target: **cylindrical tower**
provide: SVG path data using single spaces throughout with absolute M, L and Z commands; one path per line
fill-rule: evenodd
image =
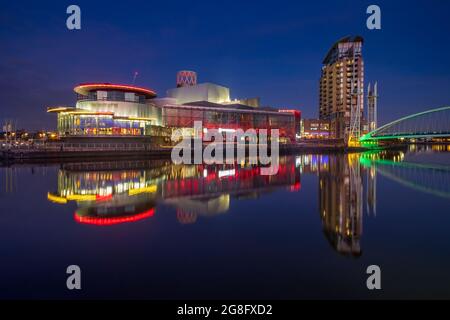
M 197 75 L 195 71 L 182 70 L 177 73 L 177 79 L 176 81 L 177 87 L 192 86 L 196 85 L 197 83 Z

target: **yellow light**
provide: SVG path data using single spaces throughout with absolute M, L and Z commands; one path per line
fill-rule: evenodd
M 67 200 L 74 201 L 95 201 L 96 199 L 96 195 L 80 195 L 72 194 L 67 196 Z
M 60 204 L 65 204 L 67 203 L 67 199 L 59 196 L 48 193 L 47 195 L 47 199 L 52 202 Z
M 351 137 L 349 137 L 348 142 L 348 146 L 351 147 L 360 147 L 360 144 L 359 140 L 355 139 Z
M 128 117 L 128 120 L 144 121 L 156 121 L 156 118 L 140 117 Z
M 53 112 L 60 112 L 69 110 L 73 110 L 73 108 L 69 107 L 51 107 L 47 108 L 47 110 L 48 113 Z
M 157 186 L 155 185 L 151 185 L 151 186 L 140 188 L 133 189 L 129 189 L 128 193 L 130 196 L 139 194 L 144 193 L 153 193 L 157 191 Z
M 81 115 L 108 115 L 110 116 L 115 114 L 112 112 L 105 112 L 87 111 L 69 111 L 68 114 Z

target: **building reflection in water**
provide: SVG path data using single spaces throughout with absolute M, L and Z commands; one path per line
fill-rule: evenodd
M 376 203 L 377 183 L 376 166 L 371 166 L 368 170 L 367 175 L 366 173 L 367 179 L 366 183 L 367 189 L 367 193 L 366 195 L 367 199 L 366 204 L 367 202 L 367 211 L 369 215 L 377 216 L 376 215 Z
M 360 242 L 363 230 L 363 204 L 366 203 L 366 211 L 368 215 L 376 216 L 376 191 L 377 173 L 375 165 L 362 165 L 362 159 L 366 159 L 370 163 L 377 160 L 388 159 L 394 162 L 404 161 L 404 154 L 400 151 L 392 152 L 378 151 L 367 154 L 302 155 L 296 159 L 300 166 L 300 170 L 303 174 L 314 173 L 318 175 L 319 181 L 319 212 L 322 222 L 323 230 L 326 238 L 334 249 L 341 254 L 347 256 L 359 257 L 362 253 Z M 362 184 L 365 176 L 366 185 Z
M 356 154 L 342 155 L 331 157 L 327 157 L 327 161 L 326 170 L 323 166 L 319 170 L 319 208 L 323 226 L 323 230 L 327 239 L 334 248 L 340 253 L 347 255 L 359 256 L 361 254 L 360 239 L 362 232 L 363 203 L 362 199 L 363 189 L 361 175 L 361 168 Z
M 48 193 L 48 199 L 54 202 L 64 204 L 70 201 L 75 201 L 78 207 L 75 213 L 75 220 L 80 223 L 100 225 L 108 225 L 136 221 L 150 217 L 154 214 L 157 200 L 156 194 L 158 189 L 156 177 L 160 174 L 160 168 L 147 167 L 147 161 L 131 161 L 129 162 L 108 162 L 65 164 L 58 174 L 58 191 L 54 193 Z
M 153 216 L 158 203 L 172 206 L 176 209 L 178 221 L 183 224 L 194 223 L 199 216 L 214 216 L 228 211 L 231 199 L 255 198 L 276 188 L 285 187 L 292 191 L 300 190 L 300 173 L 296 168 L 295 157 L 282 157 L 277 175 L 265 176 L 260 174 L 260 167 L 249 165 L 245 163 L 230 165 L 174 165 L 167 161 L 150 160 L 146 161 L 128 161 L 64 164 L 58 174 L 58 191 L 48 193 L 48 199 L 53 202 L 63 204 L 75 201 L 78 207 L 75 213 L 75 220 L 81 223 L 105 225 L 136 221 Z
M 319 212 L 325 237 L 334 249 L 343 255 L 357 257 L 362 253 L 360 242 L 363 230 L 363 207 L 370 216 L 376 216 L 376 203 L 377 163 L 386 164 L 398 163 L 404 161 L 404 153 L 400 151 L 394 152 L 381 151 L 358 154 L 303 155 L 281 157 L 278 174 L 271 176 L 260 175 L 260 168 L 245 163 L 230 165 L 174 165 L 169 161 L 156 160 L 103 162 L 63 164 L 59 171 L 57 192 L 48 192 L 48 200 L 63 204 L 74 200 L 77 204 L 75 219 L 78 223 L 105 225 L 136 221 L 153 216 L 158 205 L 163 204 L 171 206 L 175 209 L 177 220 L 183 224 L 193 224 L 201 217 L 220 215 L 227 212 L 232 201 L 243 199 L 255 199 L 275 189 L 284 188 L 291 192 L 300 190 L 302 174 L 313 174 L 318 176 Z
M 362 234 L 363 200 L 363 187 L 361 175 L 361 167 L 359 161 L 359 155 L 355 154 L 337 154 L 329 155 L 326 154 L 322 155 L 305 155 L 300 158 L 302 173 L 314 173 L 318 175 L 319 212 L 325 237 L 336 251 L 344 255 L 357 256 L 361 255 L 360 238 Z

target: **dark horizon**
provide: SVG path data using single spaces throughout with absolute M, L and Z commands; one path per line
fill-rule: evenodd
M 263 105 L 301 110 L 305 118 L 317 117 L 320 70 L 322 60 L 333 43 L 346 35 L 360 35 L 364 37 L 365 85 L 378 80 L 380 90 L 379 111 L 379 123 L 383 124 L 405 115 L 448 104 L 450 100 L 450 61 L 445 57 L 450 48 L 448 31 L 450 26 L 447 15 L 450 9 L 450 3 L 436 0 L 399 2 L 377 1 L 382 11 L 382 30 L 369 31 L 366 27 L 366 7 L 372 3 L 368 1 L 324 1 L 313 3 L 278 2 L 276 8 L 268 1 L 214 3 L 199 1 L 194 4 L 177 1 L 168 4 L 161 2 L 137 1 L 122 3 L 103 1 L 78 1 L 82 14 L 82 30 L 70 32 L 65 26 L 67 6 L 73 3 L 65 1 L 55 4 L 48 1 L 27 4 L 10 2 L 3 4 L 0 14 L 0 36 L 3 46 L 0 55 L 0 123 L 9 118 L 17 122 L 17 127 L 33 130 L 55 128 L 55 117 L 45 113 L 47 106 L 75 104 L 74 85 L 85 82 L 105 82 L 131 84 L 135 70 L 139 73 L 135 84 L 156 90 L 159 97 L 165 96 L 165 91 L 175 86 L 176 72 L 183 69 L 196 70 L 200 82 L 212 82 L 230 87 L 232 99 L 259 96 Z

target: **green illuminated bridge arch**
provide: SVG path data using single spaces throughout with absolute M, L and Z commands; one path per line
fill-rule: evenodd
M 365 167 L 375 166 L 377 173 L 404 186 L 423 192 L 450 199 L 450 166 L 431 164 L 424 164 L 409 162 L 402 162 L 385 159 L 373 159 L 368 155 L 363 154 L 360 158 L 360 163 Z
M 429 110 L 404 117 L 389 123 L 359 138 L 361 143 L 373 141 L 406 138 L 427 138 L 450 137 L 450 106 L 446 106 L 440 108 Z

